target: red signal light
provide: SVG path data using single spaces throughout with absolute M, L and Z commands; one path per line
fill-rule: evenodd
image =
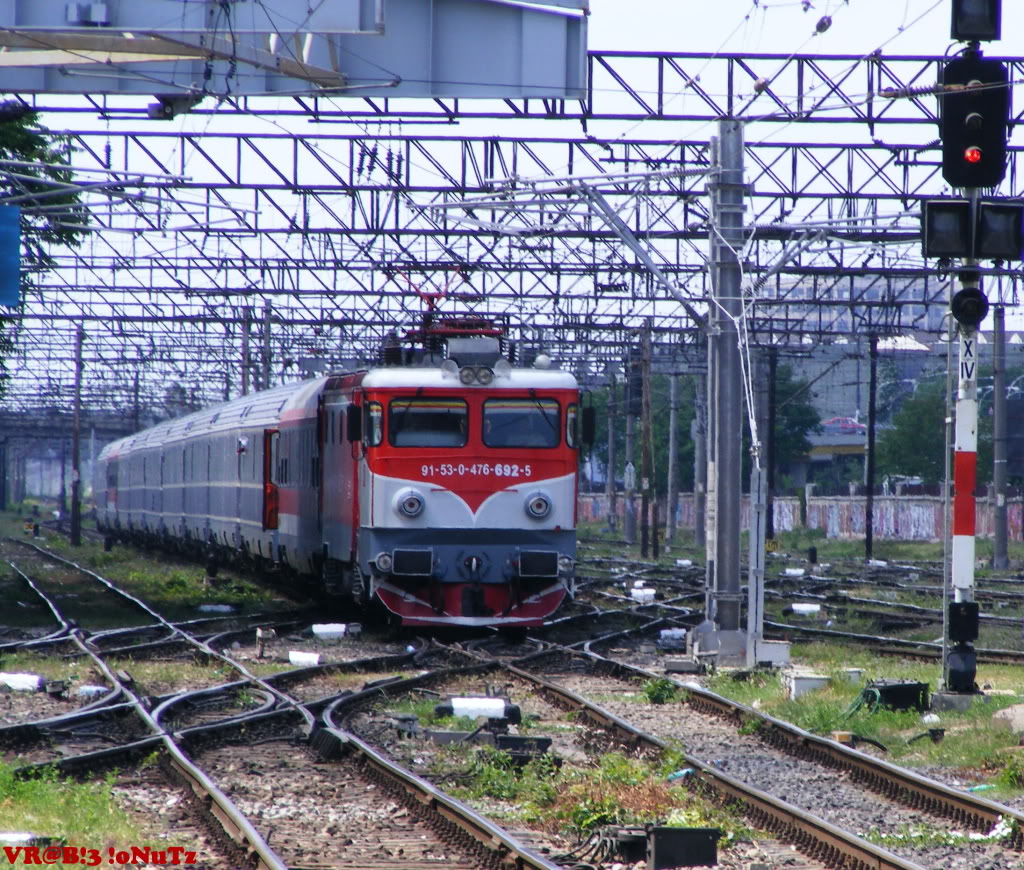
M 969 146 L 964 153 L 964 158 L 968 163 L 975 164 L 979 163 L 982 159 L 982 149 L 976 146 Z

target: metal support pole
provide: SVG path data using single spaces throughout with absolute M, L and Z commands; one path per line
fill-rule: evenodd
M 778 362 L 777 348 L 772 347 L 768 349 L 767 400 L 767 420 L 764 429 L 766 485 L 765 490 L 766 503 L 765 524 L 765 536 L 773 539 L 775 534 L 773 510 L 773 502 L 775 489 L 776 443 L 776 386 Z
M 707 379 L 704 375 L 696 377 L 695 388 L 695 415 L 690 433 L 694 443 L 694 543 L 699 551 L 706 544 L 705 516 L 708 466 L 707 465 Z M 709 556 L 705 550 L 705 559 Z
M 667 550 L 674 541 L 678 500 L 678 411 L 679 375 L 674 373 L 669 376 L 669 440 L 667 466 L 667 488 L 665 544 Z
M 78 547 L 81 543 L 81 479 L 80 456 L 81 414 L 81 387 L 82 389 L 84 329 L 80 326 L 76 332 L 75 355 L 76 366 L 75 371 L 72 443 L 72 475 L 70 544 Z
M 642 416 L 641 445 L 641 554 L 644 559 L 648 557 L 651 526 L 650 518 L 651 488 L 653 472 L 652 461 L 652 431 L 650 370 L 651 366 L 651 334 L 649 325 L 644 330 L 642 336 L 641 371 L 643 388 L 641 412 Z
M 993 348 L 993 449 L 994 454 L 993 481 L 995 502 L 994 509 L 993 569 L 1002 570 L 1008 569 L 1007 451 L 1006 339 L 1005 334 L 1005 308 L 1001 305 L 994 305 Z
M 751 516 L 749 534 L 747 630 L 747 667 L 755 667 L 758 659 L 758 647 L 763 635 L 765 551 L 764 542 L 766 530 L 767 506 L 767 475 L 765 469 L 755 466 L 751 469 L 750 490 Z
M 66 476 L 67 460 L 67 439 L 61 436 L 60 443 L 60 473 L 59 496 L 59 509 L 62 523 L 66 515 L 68 507 L 67 496 Z
M 712 186 L 711 255 L 716 267 L 717 280 L 712 288 L 716 327 L 710 339 L 717 345 L 716 366 L 713 375 L 716 385 L 716 404 L 711 410 L 717 417 L 714 429 L 715 490 L 717 534 L 715 566 L 715 612 L 721 640 L 721 660 L 744 652 L 745 646 L 740 637 L 740 548 L 742 386 L 738 326 L 738 319 L 742 312 L 740 251 L 744 242 L 743 126 L 737 119 L 723 119 L 719 125 L 719 179 Z
M 626 408 L 625 456 L 624 489 L 624 539 L 629 544 L 635 543 L 636 537 L 636 517 L 634 497 L 636 480 L 635 481 L 634 445 L 635 418 L 629 411 L 629 402 L 627 397 Z
M 133 375 L 133 400 L 132 411 L 133 431 L 138 431 L 141 429 L 140 416 L 141 411 L 140 404 L 140 377 L 137 367 Z
M 271 330 L 272 308 L 271 302 L 267 300 L 264 305 L 263 328 L 263 341 L 261 355 L 261 389 L 265 390 L 270 388 L 271 357 Z
M 241 334 L 241 349 L 242 353 L 241 370 L 241 392 L 242 396 L 248 395 L 250 391 L 250 349 L 251 317 L 251 311 L 249 307 L 244 307 Z
M 8 506 L 9 466 L 7 459 L 7 449 L 8 437 L 4 436 L 0 441 L 0 511 L 6 511 Z
M 607 446 L 606 491 L 608 506 L 608 528 L 613 534 L 618 525 L 617 518 L 616 449 L 616 381 L 614 373 L 610 373 L 609 377 L 607 415 Z
M 865 560 L 873 559 L 873 530 L 875 474 L 875 439 L 876 417 L 878 335 L 872 334 L 869 338 L 869 383 L 867 439 L 866 474 L 865 531 Z

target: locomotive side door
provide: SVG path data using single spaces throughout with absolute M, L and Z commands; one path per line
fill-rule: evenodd
M 355 494 L 356 457 L 358 453 L 358 445 L 350 442 L 347 421 L 348 397 L 341 392 L 333 393 L 324 399 L 324 446 L 322 454 L 322 470 L 321 493 L 323 522 L 322 527 L 322 539 L 331 558 L 347 563 L 351 561 L 355 545 L 354 530 L 358 523 L 354 512 Z

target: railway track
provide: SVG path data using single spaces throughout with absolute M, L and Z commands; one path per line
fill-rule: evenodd
M 556 867 L 523 847 L 508 834 L 400 769 L 374 759 L 372 751 L 351 753 L 346 735 L 319 731 L 312 755 L 308 738 L 317 729 L 313 710 L 340 694 L 330 671 L 352 670 L 350 662 L 286 671 L 261 679 L 248 672 L 243 665 L 182 630 L 105 579 L 87 572 L 107 589 L 137 604 L 163 627 L 210 658 L 220 658 L 245 678 L 233 684 L 180 693 L 145 704 L 120 675 L 107 668 L 102 651 L 87 644 L 83 630 L 68 623 L 57 604 L 24 573 L 19 576 L 47 602 L 55 619 L 67 630 L 62 640 L 90 659 L 112 688 L 110 700 L 124 698 L 124 703 L 49 720 L 23 723 L 6 735 L 12 741 L 43 743 L 62 739 L 65 751 L 88 730 L 93 742 L 62 758 L 31 758 L 19 773 L 26 776 L 46 765 L 74 774 L 133 763 L 157 750 L 163 767 L 190 791 L 205 825 L 217 828 L 231 858 L 248 867 L 418 868 L 450 863 L 459 868 L 497 868 L 512 854 L 516 867 L 552 870 Z M 290 787 L 289 825 L 282 824 L 281 801 L 250 819 L 185 752 L 198 755 L 213 751 L 211 767 L 231 789 L 241 785 L 236 774 L 244 762 L 252 783 L 267 784 L 273 776 Z M 348 848 L 337 854 L 325 854 L 332 840 L 315 824 L 311 810 L 330 798 L 341 803 L 348 812 Z M 412 662 L 415 653 L 362 663 L 369 672 Z M 307 683 L 305 694 L 320 697 L 319 702 L 293 696 L 275 685 L 295 687 Z M 322 769 L 324 759 L 343 755 L 347 762 Z M 148 647 L 151 631 L 130 629 Z M 284 741 L 297 751 L 285 758 L 278 750 Z M 339 786 L 355 788 L 346 798 Z M 376 850 L 364 837 L 376 836 Z M 406 806 L 393 812 L 396 798 Z M 435 831 L 434 839 L 426 843 L 427 831 Z M 209 866 L 222 866 L 220 857 Z M 277 834 L 274 848 L 267 843 Z
M 147 709 L 115 673 L 106 675 L 115 694 L 100 711 L 88 711 L 46 734 L 72 748 L 76 738 L 90 751 L 59 759 L 62 771 L 86 770 L 125 763 L 158 749 L 164 768 L 187 785 L 208 824 L 214 820 L 232 855 L 245 855 L 245 866 L 420 868 L 448 862 L 457 867 L 556 867 L 534 847 L 543 842 L 527 832 L 515 836 L 477 815 L 386 755 L 372 741 L 351 733 L 342 718 L 360 705 L 429 685 L 443 686 L 447 667 L 466 659 L 461 651 L 436 648 L 420 652 L 417 665 L 431 668 L 421 677 L 389 679 L 364 688 L 366 674 L 353 669 L 340 685 L 334 673 L 290 671 L 249 680 L 243 666 L 235 683 L 173 693 Z M 593 654 L 554 649 L 560 639 L 589 647 L 662 624 L 653 618 L 660 613 L 696 621 L 675 597 L 620 614 L 589 608 L 557 621 L 524 642 L 472 643 L 472 654 L 503 659 L 475 663 L 472 668 L 525 684 L 551 708 L 570 709 L 597 734 L 595 745 L 616 745 L 634 752 L 665 753 L 685 721 L 693 733 L 708 732 L 706 745 L 687 757 L 693 788 L 725 802 L 740 802 L 752 823 L 803 850 L 809 867 L 919 868 L 947 866 L 939 861 L 957 860 L 956 867 L 1021 866 L 1018 852 L 990 845 L 974 859 L 948 847 L 943 855 L 892 854 L 850 833 L 843 817 L 824 818 L 749 782 L 740 760 L 724 766 L 693 755 L 715 755 L 715 745 L 735 749 L 737 724 L 749 725 L 753 712 L 690 686 L 673 722 L 635 721 L 639 705 L 627 696 L 653 674 Z M 761 716 L 766 724 L 750 736 L 750 748 L 775 752 L 775 759 L 814 765 L 823 790 L 838 776 L 851 788 L 889 794 L 912 810 L 884 821 L 899 828 L 921 812 L 986 831 L 1007 808 L 950 789 L 935 791 L 931 782 L 852 757 L 836 745 Z M 86 645 L 80 631 L 65 621 L 65 642 L 100 666 L 109 652 L 166 641 L 145 626 L 128 626 L 107 632 L 99 644 Z M 252 633 L 252 626 L 212 634 L 217 642 L 207 643 L 149 610 L 160 629 L 235 667 L 226 651 L 234 631 Z M 335 785 L 342 782 L 353 796 L 351 817 L 321 818 L 310 809 L 338 801 Z M 363 819 L 373 839 L 363 843 L 341 834 L 354 819 Z M 284 822 L 275 819 L 271 804 L 282 803 L 294 810 Z M 624 596 L 604 593 L 612 606 L 635 604 Z M 686 585 L 665 581 L 666 593 L 680 593 Z M 767 767 L 766 779 L 779 781 L 778 767 Z M 1014 849 L 1021 847 L 1019 832 L 1010 841 Z M 607 699 L 599 705 L 586 700 L 595 695 Z M 40 723 L 23 723 L 25 735 Z M 64 618 L 54 603 L 55 621 Z M 813 781 L 806 768 L 801 781 Z
M 1024 825 L 1024 814 L 820 737 L 690 683 L 670 680 L 679 689 L 684 702 L 681 709 L 674 707 L 671 716 L 655 711 L 651 721 L 666 729 L 665 735 L 684 735 L 683 740 L 703 746 L 702 752 L 722 756 L 726 769 L 742 769 L 748 766 L 742 760 L 736 761 L 738 748 L 745 746 L 756 755 L 760 752 L 779 751 L 791 764 L 814 765 L 796 777 L 799 785 L 794 787 L 792 775 L 779 776 L 778 782 L 789 782 L 794 794 L 801 794 L 812 806 L 828 806 L 835 803 L 828 790 L 838 788 L 844 779 L 859 789 L 871 791 L 905 807 L 912 815 L 903 821 L 910 825 L 917 814 L 932 815 L 939 825 L 949 822 L 978 832 L 990 831 L 1002 818 L 1013 826 L 1015 833 L 1007 839 L 1008 849 L 996 856 L 979 856 L 979 866 L 1024 866 L 1019 851 L 1024 847 L 1024 840 L 1019 832 Z M 587 644 L 587 652 L 596 657 L 585 666 L 578 662 L 569 670 L 575 681 L 589 681 L 590 692 L 635 693 L 642 682 L 663 676 L 616 659 L 609 652 L 601 655 L 589 651 L 598 644 Z M 821 769 L 832 771 L 832 778 L 825 781 L 825 792 L 815 796 L 809 784 L 821 779 Z M 771 782 L 772 774 L 762 769 L 760 757 L 752 768 L 759 782 Z M 840 811 L 859 800 L 851 795 L 838 802 Z M 613 710 L 636 709 L 635 700 L 623 706 L 617 702 L 610 705 Z M 941 853 L 931 866 L 942 867 L 950 855 Z M 976 866 L 962 861 L 956 867 Z M 690 717 L 689 710 L 697 711 L 698 717 Z M 535 659 L 552 653 L 538 653 Z M 592 672 L 582 677 L 580 671 Z

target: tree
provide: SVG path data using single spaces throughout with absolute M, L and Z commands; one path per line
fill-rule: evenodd
M 809 433 L 820 431 L 819 414 L 812 404 L 807 382 L 794 378 L 791 366 L 779 366 L 776 375 L 776 468 L 785 467 L 803 458 L 810 449 Z M 669 444 L 670 388 L 668 376 L 654 375 L 651 379 L 651 396 L 653 427 L 653 483 L 658 496 L 666 495 Z M 697 379 L 683 376 L 680 380 L 678 404 L 677 455 L 677 472 L 680 491 L 692 491 L 694 480 L 694 445 L 690 429 L 696 415 L 697 400 L 696 389 Z M 603 468 L 607 464 L 608 388 L 590 393 L 598 419 L 593 453 L 595 462 Z M 616 479 L 622 480 L 625 464 L 625 426 L 623 389 L 621 382 L 615 390 L 616 426 L 615 431 Z M 743 444 L 743 486 L 747 485 L 750 467 L 749 428 L 744 417 Z M 640 428 L 637 424 L 634 461 L 639 477 L 640 441 Z
M 794 378 L 792 365 L 780 365 L 777 369 L 775 382 L 776 408 L 775 454 L 776 469 L 792 465 L 806 457 L 812 447 L 808 435 L 821 433 L 820 414 L 811 401 L 808 381 Z
M 86 231 L 82 228 L 88 221 L 88 209 L 81 201 L 79 192 L 72 187 L 61 193 L 60 185 L 73 183 L 73 174 L 69 166 L 73 148 L 68 138 L 51 132 L 39 122 L 39 115 L 15 101 L 0 102 L 0 190 L 6 198 L 27 197 L 16 203 L 21 207 L 22 263 L 21 294 L 24 301 L 37 286 L 40 276 L 53 269 L 56 262 L 49 252 L 55 246 L 78 247 Z M 14 347 L 4 329 L 12 322 L 0 314 L 0 397 L 3 396 L 9 375 L 4 361 Z M 46 205 L 46 211 L 31 211 L 32 205 Z M 31 196 L 46 193 L 46 198 L 36 201 Z
M 919 383 L 913 396 L 907 398 L 893 417 L 893 427 L 880 435 L 878 442 L 878 466 L 881 476 L 920 477 L 925 484 L 939 484 L 945 477 L 945 376 L 941 375 Z M 978 483 L 989 482 L 992 474 L 992 419 L 982 408 L 979 414 L 978 449 Z

